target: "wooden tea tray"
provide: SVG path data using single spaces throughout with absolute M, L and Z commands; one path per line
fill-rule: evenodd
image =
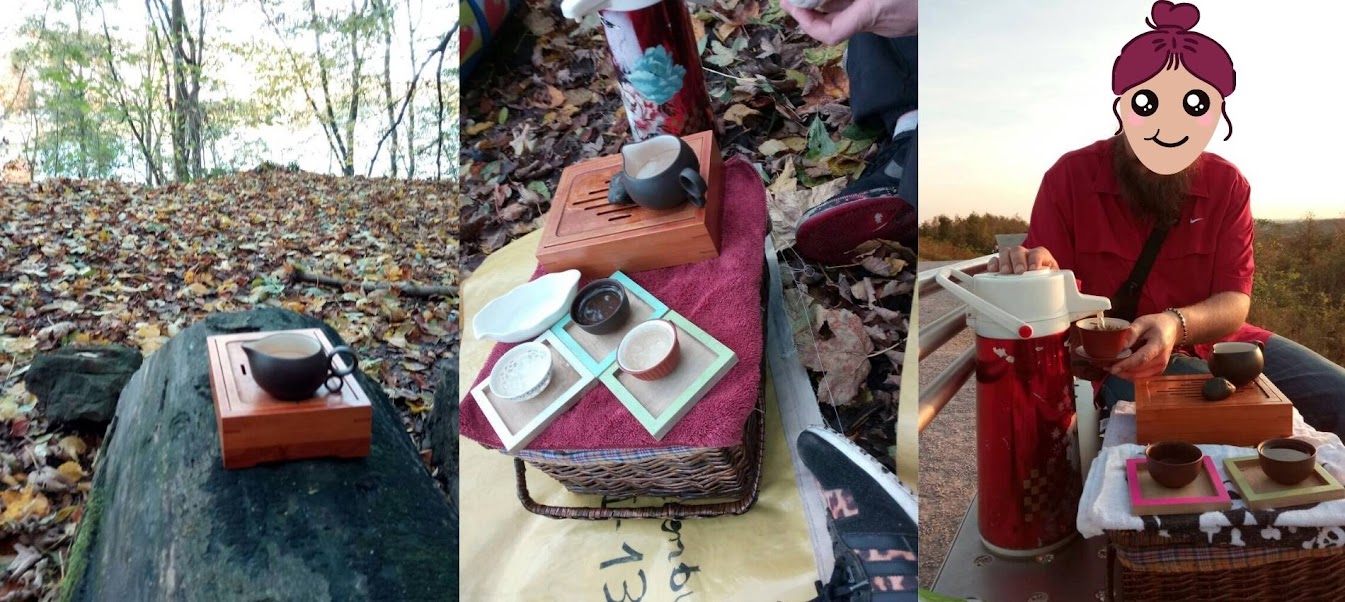
M 624 286 L 630 305 L 630 314 L 626 323 L 617 331 L 603 335 L 590 334 L 578 326 L 567 313 L 551 330 L 558 340 L 570 350 L 593 375 L 599 375 L 615 361 L 617 347 L 628 332 L 642 322 L 663 317 L 668 311 L 667 306 L 620 271 L 609 276 Z
M 1143 444 L 1167 440 L 1179 440 L 1197 444 L 1225 444 L 1251 447 L 1266 439 L 1291 436 L 1293 407 L 1287 397 L 1263 374 L 1256 381 L 1238 389 L 1230 398 L 1216 402 L 1206 401 L 1200 391 L 1210 375 L 1155 376 L 1136 383 L 1136 402 L 1137 442 Z
M 371 409 L 368 398 L 353 374 L 343 377 L 343 387 L 339 393 L 330 393 L 325 385 L 318 390 L 320 396 L 298 402 L 276 400 L 259 387 L 249 374 L 251 366 L 241 345 L 277 333 L 270 331 L 212 336 L 207 339 L 211 384 L 224 465 L 226 469 L 244 468 L 265 462 L 326 457 L 364 457 L 369 454 L 371 434 Z M 328 353 L 333 347 L 319 328 L 288 331 L 315 337 Z M 337 357 L 337 366 L 346 367 L 344 359 Z
M 1278 483 L 1267 477 L 1260 467 L 1258 457 L 1252 456 L 1225 459 L 1225 466 L 1237 489 L 1252 510 L 1261 510 L 1297 506 L 1345 498 L 1345 489 L 1319 462 L 1316 466 L 1316 472 L 1301 483 L 1289 486 Z
M 680 360 L 673 372 L 666 377 L 653 381 L 643 381 L 625 373 L 615 361 L 602 373 L 601 380 L 649 432 L 657 439 L 662 439 L 675 425 L 738 361 L 735 353 L 678 313 L 670 310 L 662 317 L 677 326 Z
M 536 255 L 540 264 L 552 273 L 568 269 L 579 269 L 585 276 L 593 277 L 619 270 L 635 272 L 697 262 L 718 257 L 720 245 L 720 222 L 722 214 L 723 160 L 713 132 L 707 131 L 682 138 L 692 147 L 700 161 L 700 172 L 708 186 L 705 208 L 698 208 L 688 202 L 674 209 L 658 211 L 634 205 L 615 206 L 606 202 L 610 179 L 622 169 L 622 156 L 618 153 L 569 166 L 563 171 L 553 199 Z
M 1127 475 L 1131 501 L 1131 513 L 1137 516 L 1150 515 L 1189 514 L 1232 509 L 1231 498 L 1220 477 L 1212 458 L 1205 456 L 1202 461 L 1200 475 L 1192 482 L 1181 488 L 1168 488 L 1158 483 L 1148 474 L 1146 458 L 1132 458 L 1127 461 Z
M 543 391 L 535 397 L 521 401 L 501 400 L 490 393 L 489 378 L 485 379 L 471 391 L 480 408 L 500 438 L 505 450 L 511 452 L 525 447 L 560 415 L 577 403 L 597 382 L 596 377 L 584 367 L 577 357 L 549 331 L 534 340 L 549 347 L 553 354 L 551 381 Z

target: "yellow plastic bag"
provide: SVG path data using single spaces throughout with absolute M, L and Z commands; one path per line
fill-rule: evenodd
M 815 595 L 816 566 L 771 384 L 768 377 L 766 458 L 760 496 L 753 508 L 744 515 L 704 519 L 595 521 L 549 519 L 526 512 L 516 497 L 513 459 L 465 438 L 460 441 L 460 519 L 461 595 L 463 600 L 590 600 L 620 602 L 775 600 L 786 602 L 811 600 Z M 462 303 L 461 391 L 467 396 L 494 343 L 476 340 L 470 325 L 477 308 L 528 279 L 536 268 L 535 253 L 541 232 L 535 232 L 493 253 L 464 285 Z M 598 504 L 595 496 L 576 496 L 541 471 L 528 469 L 530 492 L 539 503 L 571 506 Z M 648 505 L 652 500 L 640 499 L 635 504 Z

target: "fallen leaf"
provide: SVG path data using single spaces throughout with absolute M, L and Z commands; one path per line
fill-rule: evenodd
M 723 115 L 723 119 L 734 124 L 743 125 L 743 120 L 748 117 L 754 115 L 761 115 L 760 111 L 750 108 L 743 104 L 734 104 L 727 109 Z
M 803 346 L 800 350 L 800 357 L 809 369 L 824 374 L 818 385 L 818 400 L 833 405 L 847 405 L 854 402 L 871 369 L 868 354 L 874 351 L 873 343 L 865 332 L 863 322 L 859 316 L 845 309 L 825 309 L 819 308 L 816 315 L 817 321 L 813 333 L 814 337 L 813 344 Z
M 18 492 L 12 491 L 0 492 L 0 501 L 4 506 L 4 510 L 0 517 L 0 522 L 8 523 L 22 520 L 29 517 L 40 518 L 47 516 L 52 508 L 47 498 L 32 486 L 28 485 Z
M 67 461 L 60 465 L 57 470 L 73 483 L 77 483 L 83 478 L 84 474 L 83 470 L 77 461 Z
M 758 147 L 759 152 L 768 157 L 770 157 L 785 151 L 789 150 L 788 145 L 779 140 L 772 139 L 764 142 Z
M 62 437 L 60 442 L 56 442 L 56 447 L 61 450 L 62 456 L 70 460 L 78 460 L 89 448 L 89 443 L 85 443 L 82 439 L 73 435 L 67 435 L 67 437 Z
M 884 277 L 890 277 L 900 273 L 906 267 L 907 262 L 901 259 L 893 257 L 880 258 L 875 256 L 870 256 L 865 258 L 861 262 L 861 266 L 873 274 Z

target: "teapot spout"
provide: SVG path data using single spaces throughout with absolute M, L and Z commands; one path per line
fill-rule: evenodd
M 1070 319 L 1073 320 L 1097 314 L 1098 312 L 1110 310 L 1112 306 L 1110 299 L 1102 296 L 1083 294 L 1077 286 L 1070 286 L 1065 287 L 1065 296 L 1066 308 L 1070 315 Z M 1066 283 L 1077 282 L 1071 270 L 1062 270 Z

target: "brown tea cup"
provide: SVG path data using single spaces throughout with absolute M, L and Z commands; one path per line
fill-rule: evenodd
M 1316 469 L 1316 447 L 1307 441 L 1289 438 L 1277 438 L 1262 442 L 1257 447 L 1259 464 L 1263 472 L 1271 479 L 1283 485 L 1296 485 L 1311 476 Z
M 1181 488 L 1195 480 L 1200 473 L 1204 455 L 1200 449 L 1192 444 L 1180 441 L 1164 441 L 1151 444 L 1146 448 L 1147 470 L 1154 480 L 1165 487 L 1172 488 Z
M 1237 387 L 1242 387 L 1254 381 L 1262 372 L 1264 367 L 1263 344 L 1258 342 L 1224 342 L 1215 344 L 1208 365 L 1212 375 L 1225 378 Z
M 627 322 L 631 312 L 629 300 L 624 287 L 620 281 L 610 278 L 604 278 L 589 283 L 578 292 L 571 308 L 570 317 L 581 329 L 595 335 L 609 334 L 618 330 Z
M 1122 319 L 1107 317 L 1100 320 L 1096 318 L 1090 318 L 1079 320 L 1076 324 L 1079 330 L 1081 342 L 1085 352 L 1092 359 L 1103 360 L 1115 358 L 1121 354 L 1126 348 L 1125 343 L 1129 330 L 1130 322 Z
M 616 360 L 619 368 L 634 377 L 642 380 L 651 381 L 666 377 L 674 371 L 680 359 L 680 349 L 677 326 L 668 320 L 654 319 L 640 324 L 627 333 L 618 346 Z

